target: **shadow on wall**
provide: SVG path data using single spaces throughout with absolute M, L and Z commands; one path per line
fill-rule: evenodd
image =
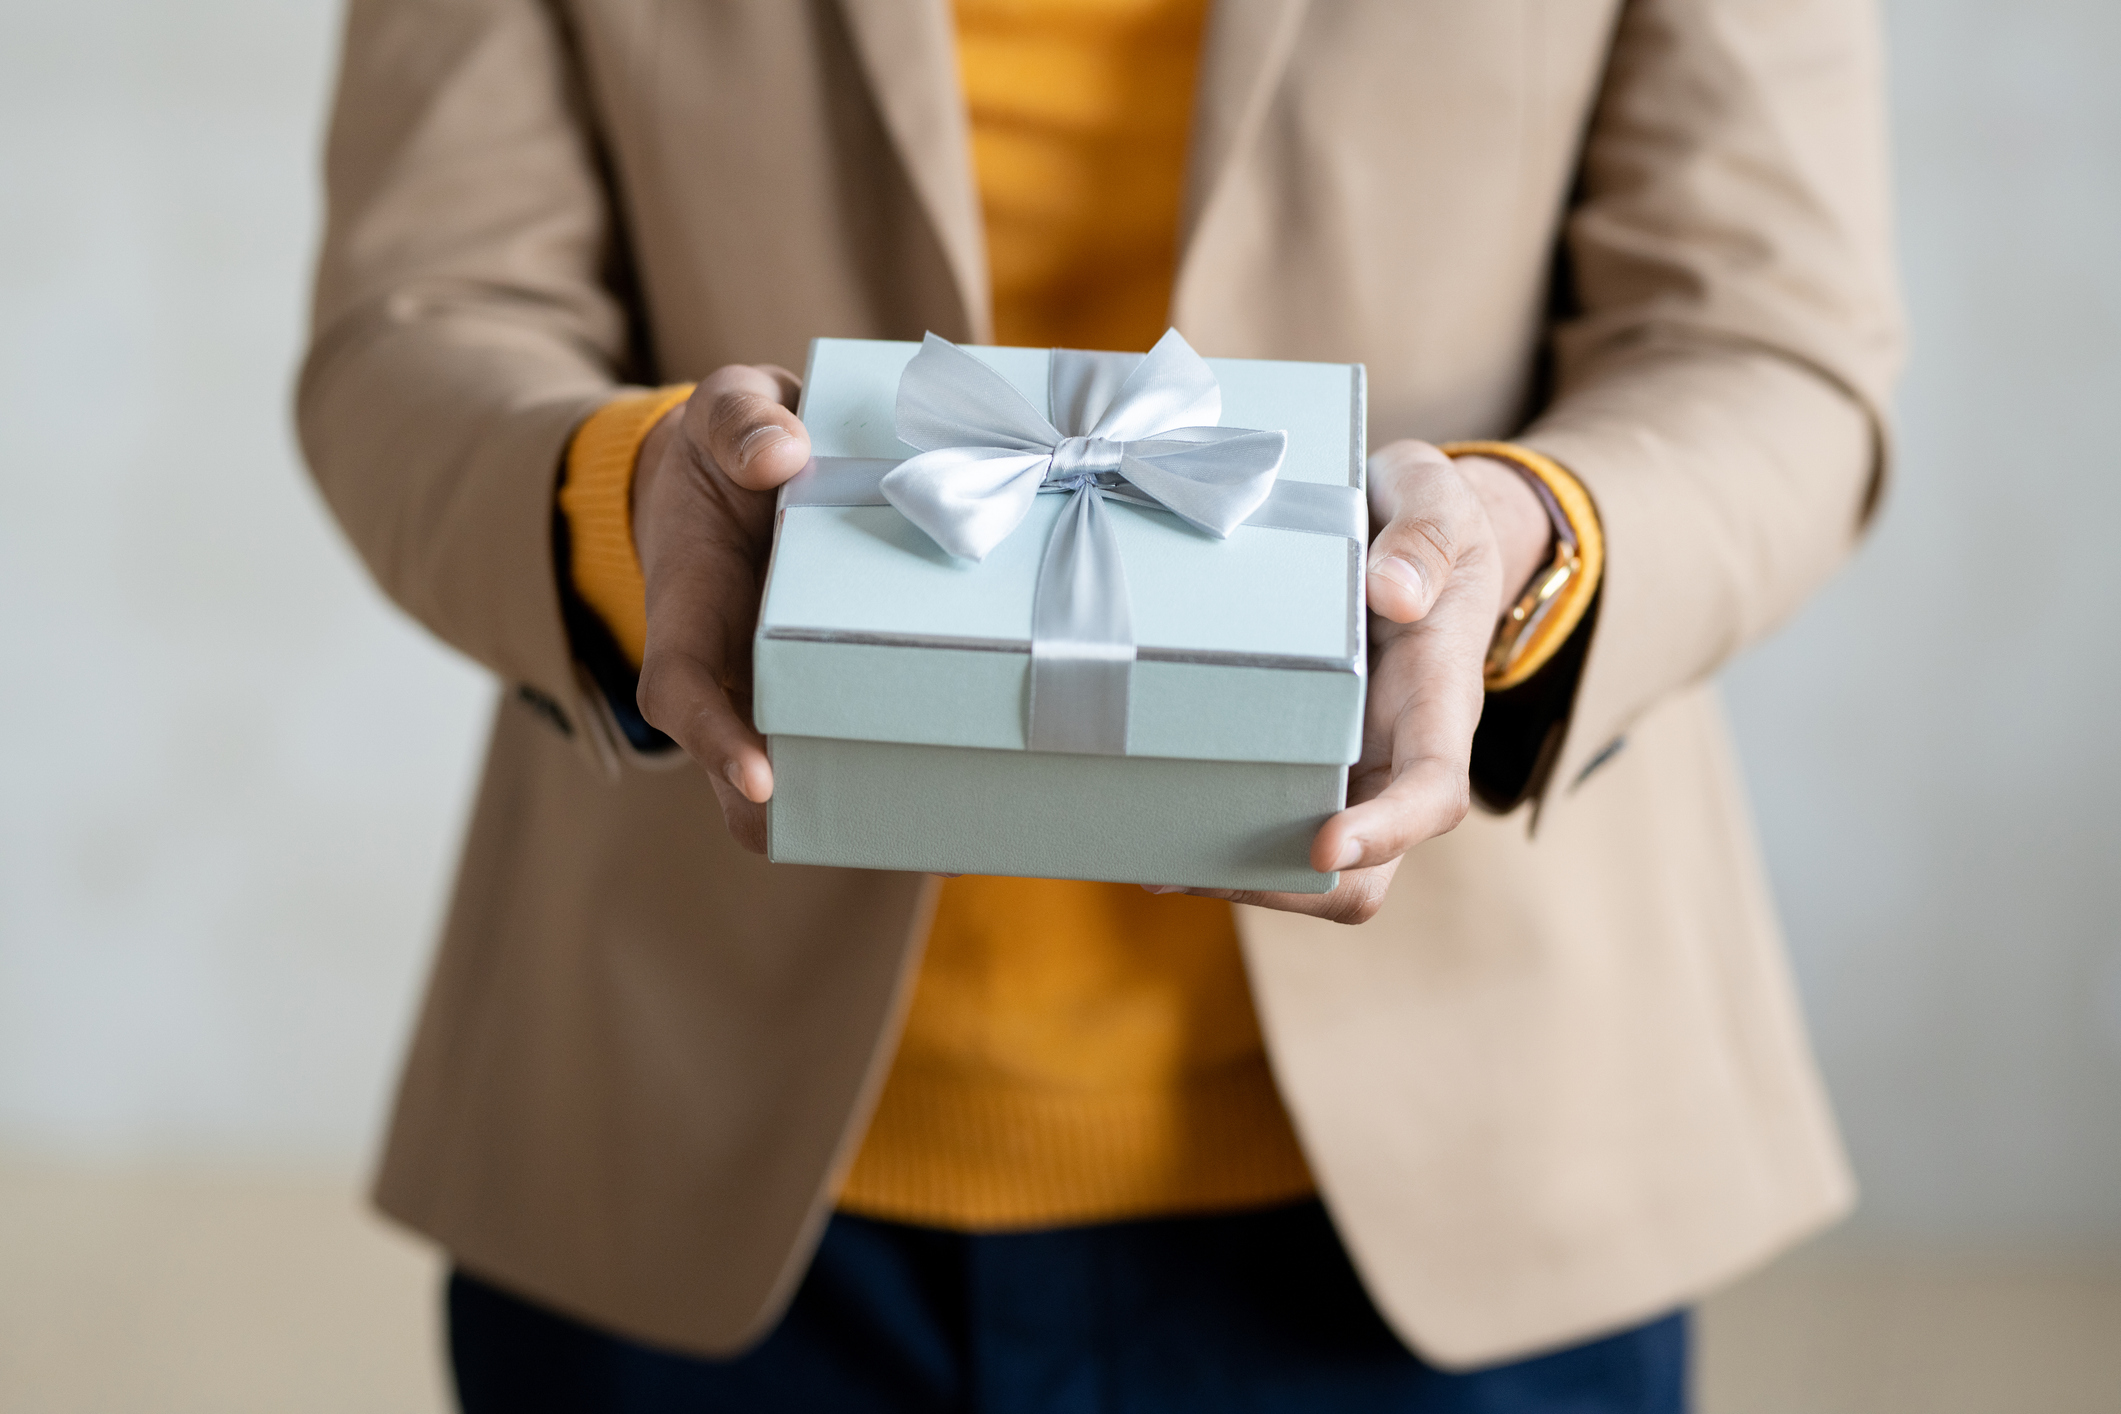
M 2121 517 L 2121 399 L 2121 160 L 2121 9 L 2091 0 L 1899 0 L 1890 9 L 1904 269 L 1915 349 L 1902 397 L 1898 475 L 1875 544 L 1799 621 L 1728 674 L 1732 710 L 1823 1061 L 1866 1188 L 1858 1230 L 1905 1237 L 2121 1247 L 2121 921 L 2121 740 L 2109 725 L 2121 688 L 2111 536 Z

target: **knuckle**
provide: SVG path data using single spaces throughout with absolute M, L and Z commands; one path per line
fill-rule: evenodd
M 712 403 L 709 418 L 708 452 L 718 468 L 733 481 L 750 489 L 761 489 L 754 484 L 756 470 L 751 464 L 757 455 L 782 444 L 801 431 L 799 422 L 791 430 L 787 413 L 778 402 L 754 392 L 741 390 L 722 393 Z
M 1411 562 L 1431 589 L 1440 588 L 1448 571 L 1456 560 L 1458 548 L 1447 526 L 1431 516 L 1415 516 L 1396 521 L 1388 532 L 1383 550 Z
M 1373 920 L 1382 906 L 1385 892 L 1385 883 L 1379 871 L 1367 869 L 1352 875 L 1345 875 L 1342 887 L 1333 895 L 1324 915 L 1327 920 L 1345 926 L 1359 926 Z
M 1366 885 L 1358 885 L 1345 896 L 1337 901 L 1327 915 L 1330 921 L 1346 926 L 1359 926 L 1372 920 L 1378 911 L 1379 901 Z
M 1446 833 L 1457 828 L 1470 814 L 1472 803 L 1469 779 L 1461 773 L 1454 778 L 1442 808 L 1440 833 Z
M 685 405 L 679 424 L 681 436 L 678 440 L 683 443 L 690 458 L 697 462 L 700 455 L 700 445 L 709 439 L 714 430 L 713 410 L 717 399 L 708 382 L 702 381 Z
M 698 675 L 682 657 L 672 652 L 651 650 L 644 659 L 637 686 L 636 703 L 646 721 L 684 743 L 689 735 L 687 729 L 697 717 Z
M 727 390 L 716 395 L 709 407 L 709 423 L 723 437 L 733 437 L 749 433 L 764 421 L 767 406 L 764 399 L 752 392 L 740 390 Z
M 1415 516 L 1402 524 L 1401 536 L 1416 552 L 1437 555 L 1447 562 L 1456 556 L 1456 541 L 1447 525 L 1434 516 Z
M 644 718 L 652 724 L 662 728 L 666 717 L 665 709 L 671 696 L 670 673 L 666 658 L 651 652 L 644 660 L 637 684 L 636 703 Z

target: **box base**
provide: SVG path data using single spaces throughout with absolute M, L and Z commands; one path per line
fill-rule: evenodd
M 1051 754 L 775 735 L 768 739 L 777 782 L 769 813 L 769 858 L 782 862 L 893 870 L 1077 879 L 1227 889 L 1327 893 L 1339 878 L 1310 869 L 1307 854 L 1316 831 L 1345 801 L 1346 767 L 1338 766 Z

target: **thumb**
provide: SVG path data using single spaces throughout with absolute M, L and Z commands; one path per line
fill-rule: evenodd
M 1371 611 L 1392 622 L 1409 623 L 1425 618 L 1435 606 L 1461 556 L 1476 537 L 1482 511 L 1446 455 L 1426 443 L 1402 442 L 1382 451 L 1372 464 L 1372 509 L 1390 519 L 1373 539 L 1368 556 L 1367 595 Z
M 684 434 L 729 481 L 748 490 L 771 490 L 793 477 L 810 460 L 810 444 L 806 428 L 782 400 L 786 392 L 772 371 L 756 367 L 740 365 L 723 368 L 702 381 L 687 406 L 683 421 Z

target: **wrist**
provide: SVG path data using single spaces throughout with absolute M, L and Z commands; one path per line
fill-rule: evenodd
M 1483 505 L 1495 534 L 1502 570 L 1495 613 L 1498 620 L 1517 603 L 1533 579 L 1553 562 L 1556 538 L 1552 516 L 1525 473 L 1515 465 L 1489 456 L 1470 454 L 1452 458 L 1455 466 Z

